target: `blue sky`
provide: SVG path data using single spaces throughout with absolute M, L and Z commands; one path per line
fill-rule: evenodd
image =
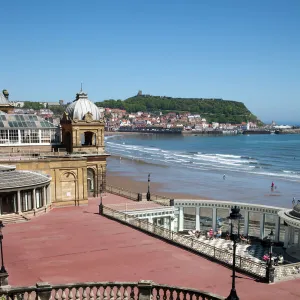
M 148 94 L 181 97 L 204 97 L 229 99 L 244 102 L 250 110 L 263 120 L 300 121 L 300 1 L 254 0 L 250 1 L 150 0 L 94 0 L 80 1 L 74 0 L 30 1 L 1 1 L 0 31 L 1 36 L 0 59 L 1 66 L 0 79 L 0 88 L 9 89 L 11 100 L 56 101 L 63 99 L 68 102 L 73 99 L 82 82 L 92 101 L 100 101 L 107 99 L 124 99 L 134 95 L 140 90 Z

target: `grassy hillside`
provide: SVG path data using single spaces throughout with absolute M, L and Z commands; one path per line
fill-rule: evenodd
M 121 100 L 106 100 L 102 102 L 97 102 L 96 105 L 104 107 L 124 109 L 129 112 L 136 112 L 140 111 L 157 113 L 161 111 L 162 113 L 173 112 L 184 112 L 188 111 L 195 114 L 195 113 L 200 114 L 202 118 L 206 118 L 210 122 L 224 122 L 239 123 L 249 121 L 256 121 L 257 117 L 250 112 L 245 105 L 241 102 L 218 99 L 187 98 L 177 98 L 146 95 L 136 95 L 138 96 L 131 97 L 123 101 Z

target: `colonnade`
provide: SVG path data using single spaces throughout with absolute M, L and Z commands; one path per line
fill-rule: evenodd
M 167 216 L 163 217 L 149 217 L 147 218 L 149 223 L 160 226 L 167 229 L 174 231 L 175 227 L 174 217 L 170 216 Z
M 6 211 L 4 210 L 2 201 L 4 197 L 2 194 L 1 199 L 1 214 L 17 213 L 20 214 L 24 212 L 30 211 L 34 211 L 43 208 L 48 207 L 51 202 L 51 189 L 50 185 L 39 186 L 32 188 L 25 189 L 23 188 L 14 190 L 14 191 L 7 193 L 7 197 L 6 201 L 11 202 L 10 210 Z
M 285 228 L 284 243 L 284 247 L 286 248 L 290 248 L 288 247 L 293 246 L 300 250 L 300 229 L 286 225 Z
M 241 210 L 243 217 L 243 229 L 241 232 L 242 235 L 248 236 L 250 228 L 255 226 L 250 222 L 249 213 L 252 211 L 246 210 Z M 271 215 L 264 212 L 259 212 L 259 238 L 262 239 L 265 237 L 266 221 L 266 215 Z M 280 219 L 278 215 L 272 214 L 272 217 L 274 223 L 274 227 L 272 227 L 273 231 L 275 235 L 275 241 L 279 242 L 280 234 Z M 181 232 L 185 230 L 184 225 L 185 214 L 184 213 L 184 206 L 179 206 L 178 223 L 178 231 Z M 201 206 L 195 206 L 195 230 L 200 230 L 201 218 Z M 211 207 L 212 211 L 211 216 L 212 221 L 211 222 L 211 227 L 215 232 L 218 226 L 217 217 L 217 207 Z M 228 217 L 231 211 L 231 210 L 229 207 L 228 212 Z

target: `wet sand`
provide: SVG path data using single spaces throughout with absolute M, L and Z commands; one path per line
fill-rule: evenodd
M 107 171 L 107 184 L 114 187 L 118 187 L 135 192 L 140 193 L 146 193 L 148 185 L 147 181 L 143 182 L 141 181 L 137 181 L 135 176 L 125 176 L 119 172 Z M 165 186 L 161 183 L 151 182 L 150 185 L 150 191 L 151 193 L 176 199 L 199 199 L 206 200 L 211 199 L 204 196 L 196 195 L 192 195 L 183 193 L 173 192 L 175 193 L 169 192 L 162 192 L 161 190 Z

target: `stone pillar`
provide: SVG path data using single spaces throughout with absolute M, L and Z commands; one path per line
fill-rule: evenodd
M 41 300 L 47 300 L 51 299 L 51 293 L 52 287 L 49 283 L 43 282 L 41 282 L 36 284 L 37 290 L 37 295 L 36 299 Z
M 148 220 L 149 223 L 153 224 L 153 218 L 151 217 L 149 217 Z
M 174 219 L 171 215 L 169 218 L 169 229 L 170 231 L 174 231 Z
M 265 215 L 263 212 L 260 216 L 260 238 L 262 239 L 264 238 L 264 234 L 265 220 Z
M 215 208 L 212 208 L 212 227 L 214 231 L 216 231 L 217 223 L 217 208 L 213 207 Z
M 139 293 L 138 300 L 151 300 L 152 298 L 152 286 L 153 282 L 151 281 L 146 280 L 142 280 L 138 282 L 138 289 Z
M 294 243 L 295 228 L 294 227 L 290 227 L 289 232 L 289 244 L 291 245 L 295 244 Z
M 42 134 L 41 135 L 42 131 L 40 128 L 38 132 L 39 132 L 39 142 L 41 145 L 42 142 L 42 138 L 41 136 Z
M 47 207 L 47 195 L 46 186 L 43 187 L 42 199 L 43 203 L 43 207 Z
M 184 225 L 184 207 L 180 206 L 179 209 L 179 232 L 182 232 L 184 228 L 183 229 Z
M 287 225 L 286 227 L 285 225 L 285 229 L 284 242 L 284 248 L 288 248 L 289 238 L 289 228 L 291 228 Z
M 195 229 L 199 231 L 200 231 L 200 207 L 198 206 L 196 206 L 196 217 L 195 215 L 196 224 Z
M 37 208 L 36 197 L 36 189 L 34 188 L 32 193 L 33 197 L 33 209 L 36 209 Z
M 47 199 L 45 200 L 47 200 L 46 204 L 49 205 L 47 204 L 51 204 L 52 200 L 51 202 L 51 184 L 49 184 L 46 189 L 47 189 Z
M 18 129 L 18 143 L 21 144 L 22 143 L 21 138 L 21 131 L 22 130 Z
M 19 189 L 17 192 L 17 209 L 19 215 L 22 211 L 21 210 L 21 193 Z
M 248 236 L 249 230 L 249 211 L 245 210 L 244 213 L 244 236 Z
M 10 286 L 9 284 L 8 286 L 8 276 L 9 276 L 7 272 L 3 273 L 0 273 L 0 292 L 7 290 L 9 290 Z M 3 296 L 3 299 L 7 299 L 10 297 L 5 298 L 7 297 Z
M 277 216 L 275 218 L 275 242 L 279 242 L 280 236 L 280 218 L 281 217 Z

